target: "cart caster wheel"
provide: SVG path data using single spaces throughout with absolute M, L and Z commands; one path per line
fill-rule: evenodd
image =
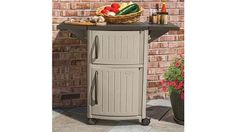
M 88 118 L 88 124 L 91 125 L 95 125 L 96 123 L 96 121 L 94 119 L 90 118 Z
M 150 123 L 150 118 L 146 118 L 142 119 L 142 120 L 141 124 L 145 126 L 149 125 Z

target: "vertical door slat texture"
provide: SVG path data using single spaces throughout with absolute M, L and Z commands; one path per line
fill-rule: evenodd
M 103 46 L 104 41 L 103 43 L 104 38 L 102 34 L 101 36 L 101 39 L 99 39 L 99 51 L 100 53 L 98 57 L 100 59 L 104 57 Z
M 108 112 L 108 80 L 109 82 L 108 78 L 109 80 L 108 76 L 108 72 L 107 71 L 103 71 L 103 90 L 104 88 L 103 93 L 103 100 L 104 98 L 103 103 L 104 103 L 103 105 L 104 109 L 103 107 L 104 111 L 104 112 Z
M 126 111 L 126 78 L 123 71 L 122 73 L 121 71 L 121 113 L 125 113 Z
M 140 36 L 139 31 L 131 31 L 127 32 L 123 31 L 116 32 L 118 31 L 92 31 L 93 37 L 91 37 L 95 39 L 95 35 L 99 37 L 99 41 L 98 58 L 92 63 L 105 64 L 142 64 L 143 62 L 139 53 L 140 51 L 141 45 L 140 47 L 141 43 L 139 40 Z
M 114 71 L 109 71 L 109 78 L 108 76 L 109 80 L 109 91 L 108 95 L 109 93 L 109 99 L 108 97 L 109 101 L 109 112 L 113 113 L 114 111 L 114 89 L 115 91 L 114 86 Z
M 102 59 L 106 59 L 109 60 L 108 57 L 108 37 L 106 36 L 107 37 L 102 37 L 103 44 L 102 42 L 101 45 L 103 45 L 104 58 L 100 58 Z
M 98 70 L 98 99 L 98 104 L 91 107 L 93 107 L 93 114 L 104 115 L 117 115 L 121 116 L 130 115 L 138 115 L 139 113 L 138 109 L 140 108 L 140 104 L 138 103 L 142 100 L 139 96 L 139 94 L 141 89 L 141 85 L 139 85 L 140 81 L 139 77 L 141 73 L 138 68 L 96 68 L 92 70 L 92 74 L 94 74 L 96 70 L 97 72 Z
M 128 112 L 133 112 L 131 111 L 132 107 L 131 109 L 132 105 L 132 95 L 133 97 L 132 84 L 133 72 L 131 72 L 127 71 L 126 74 L 126 78 L 127 78 L 126 82 L 128 82 L 126 88 L 127 88 L 126 92 L 127 90 L 126 97 L 127 95 L 126 99 L 127 98 L 126 102 L 127 100 L 127 107 L 126 105 L 127 111 Z
M 120 113 L 120 106 L 121 100 L 120 102 L 121 99 L 120 97 L 121 93 L 120 95 L 121 84 L 120 86 L 121 82 L 120 84 L 121 80 L 121 75 L 120 77 L 121 72 L 119 71 L 115 71 L 115 94 L 114 99 L 115 97 L 114 101 L 115 99 L 115 113 Z
M 133 103 L 132 101 L 132 110 L 134 113 L 138 113 L 139 108 L 139 104 L 141 101 L 141 96 L 138 95 L 143 92 L 141 92 L 141 87 L 139 86 L 143 86 L 138 84 L 143 81 L 139 79 L 139 77 L 141 74 L 141 72 L 134 72 L 132 80 L 132 86 L 133 90 L 132 91 L 133 94 L 132 99 Z M 136 100 L 140 99 L 140 101 L 136 101 Z
M 101 89 L 101 94 L 102 102 L 101 100 L 102 105 L 101 108 L 102 106 L 102 111 L 101 112 L 105 111 L 104 110 L 104 105 L 103 101 L 104 103 L 103 99 L 104 101 L 103 93 L 104 89 L 103 91 L 103 73 L 104 72 L 100 71 L 100 75 L 101 77 L 97 79 L 101 79 L 102 80 L 98 82 L 102 82 L 100 83 L 101 85 L 100 86 L 102 87 L 98 87 Z

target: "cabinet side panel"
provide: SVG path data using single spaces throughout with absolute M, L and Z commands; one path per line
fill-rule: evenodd
M 87 32 L 88 36 L 88 45 L 87 49 L 88 47 L 87 52 L 88 50 L 87 55 L 87 66 L 88 64 L 87 71 L 88 71 L 87 76 L 87 117 L 90 118 L 92 117 L 91 106 L 90 94 L 91 92 L 91 63 L 90 59 L 91 57 L 90 55 L 91 51 L 91 47 L 92 43 L 91 45 L 92 41 L 91 43 L 92 37 L 92 33 L 89 29 Z
M 146 118 L 146 96 L 147 92 L 146 94 L 147 84 L 147 71 L 148 55 L 148 30 L 146 30 L 142 33 L 144 33 L 142 39 L 143 37 L 143 49 L 144 47 L 143 54 L 144 59 L 143 57 L 144 64 L 143 73 L 143 80 L 142 95 L 142 118 Z

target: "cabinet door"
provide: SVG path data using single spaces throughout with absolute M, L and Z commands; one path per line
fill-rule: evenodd
M 142 38 L 143 32 L 139 31 L 90 31 L 89 52 L 91 63 L 96 64 L 142 64 L 143 62 L 143 36 Z
M 96 84 L 95 84 L 91 86 L 96 88 L 91 88 L 92 96 L 91 95 L 92 103 L 93 101 L 94 103 L 96 90 L 97 90 L 97 104 L 94 104 L 91 106 L 92 110 L 91 109 L 92 114 L 96 115 L 117 116 L 131 116 L 140 115 L 141 111 L 141 104 L 142 98 L 141 94 L 142 82 L 142 69 L 136 68 L 92 68 L 92 71 L 91 80 L 95 80 Z

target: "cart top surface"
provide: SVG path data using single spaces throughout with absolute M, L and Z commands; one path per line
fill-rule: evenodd
M 148 30 L 179 30 L 179 27 L 171 23 L 165 24 L 166 25 L 158 24 L 143 23 L 125 24 L 108 24 L 104 26 L 87 26 L 75 25 L 63 23 L 60 23 L 57 28 L 61 30 L 66 30 L 70 29 L 77 30 L 98 30 L 115 31 L 131 31 Z

